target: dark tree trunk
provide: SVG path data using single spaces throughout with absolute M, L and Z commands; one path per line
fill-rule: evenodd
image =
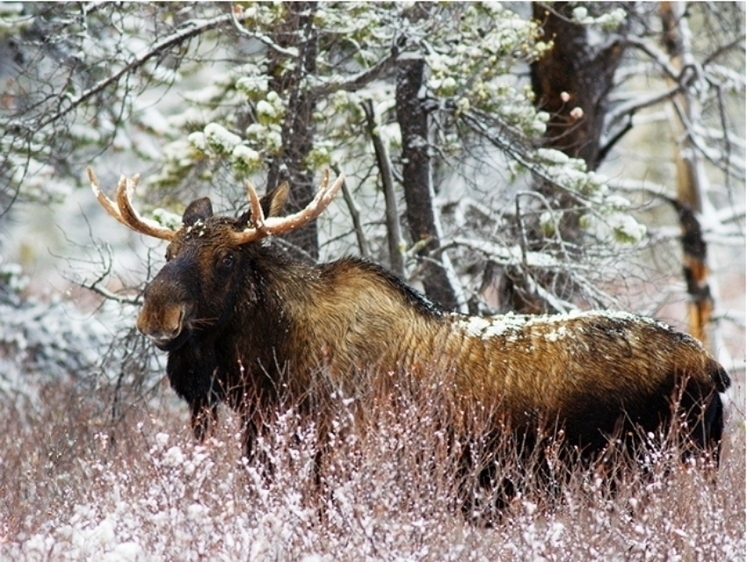
M 403 182 L 407 210 L 406 214 L 411 238 L 414 244 L 419 245 L 417 253 L 421 261 L 423 286 L 427 297 L 449 309 L 456 309 L 458 305 L 455 293 L 440 258 L 431 257 L 432 253 L 439 248 L 440 243 L 438 229 L 433 207 L 433 193 L 429 149 L 428 114 L 419 93 L 424 89 L 425 69 L 425 59 L 418 55 L 400 57 L 396 88 L 396 116 L 400 127 L 402 140 Z
M 304 78 L 316 72 L 317 40 L 317 31 L 313 23 L 313 17 L 317 6 L 316 2 L 288 2 L 284 4 L 287 13 L 286 18 L 275 34 L 274 41 L 283 48 L 297 48 L 299 56 L 291 61 L 287 55 L 270 50 L 268 54 L 269 60 L 270 88 L 288 101 L 286 116 L 282 126 L 282 151 L 271 162 L 268 178 L 268 190 L 287 180 L 291 187 L 287 211 L 294 212 L 305 207 L 312 199 L 316 190 L 316 179 L 312 171 L 307 169 L 305 161 L 312 148 L 314 129 L 312 117 L 316 101 L 303 86 Z M 316 222 L 312 221 L 287 235 L 286 238 L 316 260 L 319 254 L 319 247 Z
M 544 147 L 559 150 L 572 157 L 583 159 L 590 171 L 596 169 L 607 151 L 601 144 L 607 110 L 607 96 L 613 85 L 614 74 L 622 58 L 624 47 L 619 35 L 609 34 L 609 41 L 597 46 L 591 44 L 585 27 L 572 21 L 573 5 L 563 2 L 548 4 L 532 3 L 533 18 L 541 24 L 542 32 L 541 41 L 553 42 L 553 48 L 531 66 L 531 81 L 537 107 L 549 113 L 550 117 L 542 143 Z M 521 271 L 506 271 L 499 283 L 504 310 L 534 313 L 552 311 L 546 301 L 529 288 Z M 556 208 L 566 210 L 559 224 L 560 234 L 564 240 L 574 245 L 580 244 L 583 232 L 579 225 L 579 215 L 571 210 L 577 204 L 570 195 L 539 179 L 534 187 Z M 537 273 L 534 280 L 564 300 L 573 300 L 574 287 L 559 275 L 549 276 Z M 548 245 L 532 221 L 532 215 L 522 219 L 522 227 L 531 233 L 529 250 L 539 249 L 532 246 L 531 240 L 540 240 L 543 246 Z M 611 10 L 610 4 L 603 4 L 600 9 Z M 597 6 L 589 6 L 590 11 Z
M 613 40 L 596 48 L 589 44 L 586 27 L 571 21 L 574 5 L 562 2 L 549 5 L 538 3 L 532 3 L 533 18 L 540 23 L 543 31 L 541 41 L 553 41 L 553 49 L 531 65 L 531 82 L 537 106 L 551 115 L 543 143 L 547 147 L 559 150 L 570 156 L 583 159 L 590 170 L 596 169 L 600 163 L 601 149 L 600 143 L 607 111 L 607 96 L 613 85 L 614 74 L 621 60 L 624 49 L 620 41 Z M 583 111 L 583 115 L 579 118 L 571 114 L 576 107 Z M 609 4 L 601 8 L 605 10 L 612 9 Z

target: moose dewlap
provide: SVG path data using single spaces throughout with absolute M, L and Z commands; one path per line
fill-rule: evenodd
M 167 373 L 173 389 L 190 404 L 194 434 L 201 440 L 209 429 L 219 402 L 225 401 L 243 417 L 247 455 L 256 436 L 283 403 L 311 404 L 312 389 L 332 389 L 352 398 L 391 386 L 392 377 L 406 378 L 409 386 L 441 376 L 449 402 L 459 411 L 488 411 L 495 417 L 495 428 L 531 429 L 543 423 L 563 428 L 565 442 L 591 456 L 602 449 L 621 427 L 641 436 L 673 423 L 692 452 L 709 454 L 717 463 L 723 427 L 723 410 L 719 394 L 731 384 L 726 371 L 692 338 L 655 321 L 630 314 L 595 311 L 553 316 L 506 315 L 490 318 L 464 316 L 443 311 L 376 264 L 352 257 L 313 266 L 293 259 L 274 245 L 263 243 L 264 237 L 290 231 L 316 218 L 329 205 L 342 184 L 341 176 L 330 186 L 326 174 L 316 198 L 305 209 L 288 217 L 279 217 L 288 194 L 287 183 L 259 198 L 251 184 L 247 184 L 250 211 L 237 218 L 214 215 L 209 198 L 197 199 L 184 210 L 182 227 L 175 232 L 139 217 L 128 197 L 137 180 L 121 177 L 114 202 L 103 194 L 91 169 L 87 169 L 96 197 L 110 215 L 133 230 L 168 241 L 166 263 L 147 287 L 136 327 L 168 354 Z M 328 415 L 324 401 L 314 401 L 309 412 L 322 428 Z

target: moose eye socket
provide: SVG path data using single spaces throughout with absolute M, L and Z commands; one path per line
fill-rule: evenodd
M 227 253 L 219 259 L 219 263 L 220 267 L 226 269 L 230 269 L 234 264 L 235 260 L 235 256 L 231 253 Z

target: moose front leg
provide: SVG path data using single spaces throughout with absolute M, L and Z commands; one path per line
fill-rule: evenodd
M 210 404 L 206 401 L 195 401 L 190 405 L 191 411 L 191 425 L 194 437 L 200 443 L 204 442 L 208 435 L 212 433 L 214 427 L 218 420 L 217 403 Z
M 203 442 L 211 432 L 214 425 L 218 418 L 217 408 L 219 403 L 225 398 L 220 378 L 220 373 L 217 367 L 212 342 L 198 337 L 194 336 L 178 349 L 170 352 L 167 363 L 167 374 L 171 385 L 178 395 L 189 404 L 191 415 L 191 425 L 194 436 L 198 442 Z
M 268 422 L 263 417 L 258 409 L 252 409 L 253 411 L 245 413 L 241 415 L 244 430 L 243 435 L 244 455 L 248 464 L 253 465 L 267 484 L 272 480 L 274 473 L 274 466 L 272 455 L 269 450 L 273 443 L 262 437 L 267 437 Z
M 262 425 L 261 421 L 255 420 L 258 416 L 257 412 L 244 412 L 241 417 L 243 428 L 243 443 L 244 455 L 249 462 L 253 461 L 258 452 L 257 442 Z

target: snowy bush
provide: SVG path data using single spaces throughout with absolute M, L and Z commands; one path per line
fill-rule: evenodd
M 614 490 L 595 472 L 576 467 L 566 474 L 561 494 L 531 479 L 489 528 L 462 511 L 458 495 L 463 482 L 454 469 L 460 461 L 449 445 L 448 433 L 438 428 L 439 406 L 409 399 L 385 400 L 359 411 L 352 402 L 342 401 L 329 435 L 329 459 L 322 465 L 317 485 L 315 462 L 318 446 L 313 425 L 307 425 L 290 409 L 269 425 L 269 433 L 255 444 L 262 460 L 241 458 L 240 430 L 225 411 L 216 434 L 201 446 L 193 442 L 186 428 L 186 414 L 166 396 L 132 412 L 126 424 L 112 425 L 97 410 L 80 406 L 72 388 L 57 384 L 39 388 L 45 403 L 26 424 L 13 417 L 14 403 L 1 399 L 5 420 L 0 445 L 5 452 L 0 477 L 0 558 L 23 561 L 50 560 L 361 560 L 365 559 L 428 560 L 743 560 L 745 553 L 744 424 L 732 423 L 727 433 L 721 466 L 715 474 L 694 466 L 680 466 L 677 451 L 653 451 L 648 473 L 623 472 Z M 501 472 L 521 475 L 532 469 L 509 455 L 499 464 Z
M 88 377 L 98 370 L 103 354 L 111 345 L 112 334 L 124 328 L 124 318 L 109 306 L 96 315 L 81 310 L 72 303 L 57 297 L 48 302 L 32 298 L 24 299 L 13 293 L 0 294 L 0 317 L 4 318 L 0 325 L 0 395 L 13 396 L 17 393 L 36 395 L 35 388 L 40 381 L 52 381 L 69 377 L 80 379 Z M 0 292 L 7 285 L 0 283 Z M 10 284 L 17 287 L 19 281 Z

